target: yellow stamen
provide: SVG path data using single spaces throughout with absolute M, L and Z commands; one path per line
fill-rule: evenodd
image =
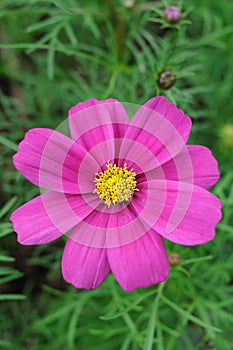
M 96 173 L 95 181 L 96 188 L 93 193 L 97 193 L 107 206 L 110 207 L 111 204 L 114 205 L 117 203 L 125 201 L 129 201 L 133 195 L 134 191 L 140 191 L 136 187 L 137 183 L 136 179 L 136 174 L 133 169 L 127 170 L 127 164 L 125 163 L 123 168 L 115 165 L 117 164 L 111 164 L 109 161 L 106 165 L 107 169 L 103 172 Z

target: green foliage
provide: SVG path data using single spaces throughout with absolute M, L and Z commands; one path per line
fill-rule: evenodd
M 198 350 L 215 349 L 233 350 L 231 341 L 233 320 L 232 283 L 233 187 L 232 128 L 233 92 L 232 67 L 233 55 L 232 2 L 227 0 L 200 1 L 172 1 L 118 0 L 114 1 L 74 0 L 2 0 L 0 4 L 0 51 L 1 57 L 0 134 L 0 189 L 2 193 L 0 199 L 0 265 L 0 348 L 7 349 L 55 350 L 68 349 L 174 350 L 179 349 Z M 190 143 L 202 144 L 210 147 L 218 160 L 222 176 L 214 191 L 224 204 L 223 219 L 218 226 L 215 240 L 203 246 L 185 247 L 166 242 L 168 254 L 178 253 L 181 261 L 171 268 L 171 275 L 165 283 L 128 294 L 121 290 L 111 274 L 97 290 L 88 292 L 76 290 L 63 281 L 59 265 L 63 248 L 62 240 L 44 246 L 24 247 L 18 245 L 11 225 L 8 220 L 11 211 L 38 194 L 38 190 L 14 170 L 11 159 L 26 131 L 33 127 L 48 127 L 55 128 L 66 118 L 68 107 L 92 97 L 102 99 L 114 97 L 124 102 L 142 103 L 151 97 L 160 94 L 164 95 L 192 116 L 193 126 Z M 168 4 L 182 7 L 182 20 L 175 24 L 169 24 L 164 20 L 163 11 Z M 158 82 L 160 74 L 168 69 L 176 75 L 175 85 L 169 89 L 162 89 Z

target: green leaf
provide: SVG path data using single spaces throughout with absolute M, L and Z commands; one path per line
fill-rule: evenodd
M 0 238 L 4 237 L 4 236 L 8 235 L 8 234 L 13 232 L 13 228 L 11 223 L 0 223 Z
M 3 255 L 0 255 L 0 261 L 3 262 L 13 262 L 16 260 L 12 257 L 7 256 Z
M 204 328 L 210 329 L 216 332 L 222 332 L 222 330 L 213 326 L 211 326 L 207 323 L 201 320 L 184 310 L 179 306 L 175 303 L 171 301 L 164 296 L 161 296 L 161 299 L 169 306 L 183 317 L 185 317 L 194 323 Z
M 18 148 L 18 146 L 13 142 L 9 140 L 5 137 L 0 135 L 0 143 L 2 144 L 6 147 L 16 152 L 17 152 Z
M 26 296 L 19 294 L 0 294 L 0 301 L 5 301 L 20 300 L 25 300 L 26 298 Z
M 124 314 L 128 312 L 133 309 L 145 299 L 146 299 L 152 295 L 155 294 L 155 291 L 149 291 L 151 292 L 147 293 L 144 295 L 135 300 L 135 302 L 133 303 L 128 307 L 117 313 L 112 313 L 112 312 L 106 315 L 102 316 L 100 316 L 100 319 L 105 320 L 110 320 L 115 319 L 122 316 Z
M 0 218 L 1 218 L 10 211 L 13 206 L 17 200 L 17 197 L 14 197 L 10 199 L 3 207 L 0 211 Z

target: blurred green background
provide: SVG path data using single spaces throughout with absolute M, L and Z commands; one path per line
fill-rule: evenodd
M 63 349 L 74 350 L 91 349 L 152 350 L 203 349 L 232 350 L 233 306 L 232 250 L 233 224 L 233 51 L 232 0 L 161 1 L 127 0 L 104 1 L 80 0 L 1 0 L 0 5 L 0 180 L 0 311 L 0 349 L 58 350 Z M 23 178 L 12 165 L 12 156 L 27 130 L 34 127 L 45 127 L 56 128 L 67 116 L 67 111 L 72 105 L 92 97 L 102 99 L 113 97 L 121 101 L 141 104 L 155 95 L 164 95 L 181 108 L 192 118 L 193 127 L 189 143 L 208 146 L 218 160 L 222 178 L 212 191 L 224 202 L 223 219 L 218 226 L 215 240 L 203 246 L 189 247 L 180 246 L 166 242 L 170 258 L 178 257 L 178 261 L 171 266 L 171 275 L 166 283 L 130 293 L 123 292 L 111 275 L 97 290 L 89 292 L 78 290 L 66 284 L 61 275 L 60 262 L 64 243 L 62 239 L 48 245 L 31 247 L 19 246 L 8 217 L 13 210 L 39 193 L 38 189 Z M 183 14 L 179 23 L 168 23 L 164 18 L 164 9 L 171 5 L 179 6 Z M 167 89 L 161 82 L 161 74 L 168 71 L 175 77 L 175 84 Z

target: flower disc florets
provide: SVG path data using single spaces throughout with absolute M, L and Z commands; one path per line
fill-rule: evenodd
M 107 206 L 110 207 L 111 203 L 113 205 L 125 201 L 129 201 L 133 195 L 134 191 L 139 191 L 136 187 L 137 183 L 136 179 L 136 174 L 133 169 L 127 170 L 127 165 L 125 162 L 124 167 L 119 167 L 115 164 L 109 162 L 105 165 L 107 169 L 103 172 L 97 172 L 95 180 L 96 188 L 93 193 L 97 193 Z

